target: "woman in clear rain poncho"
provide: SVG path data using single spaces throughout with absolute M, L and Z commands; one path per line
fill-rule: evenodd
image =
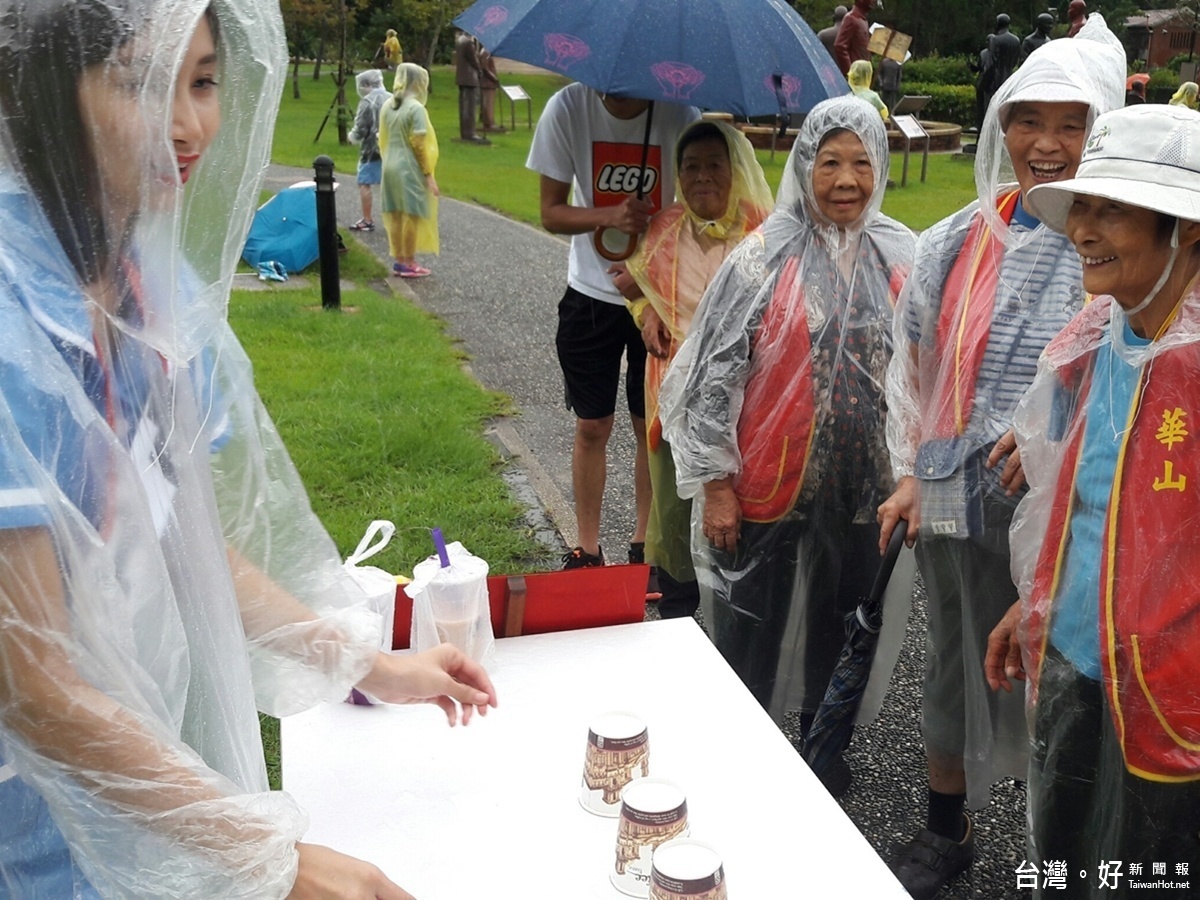
M 988 657 L 988 681 L 1011 691 L 1010 679 L 1028 672 L 1033 750 L 1029 772 L 1030 860 L 1062 860 L 1071 897 L 1136 896 L 1130 882 L 1189 881 L 1200 864 L 1200 676 L 1196 564 L 1200 557 L 1200 504 L 1195 497 L 1200 477 L 1200 253 L 1200 113 L 1150 104 L 1098 117 L 1075 179 L 1032 189 L 1028 205 L 1047 225 L 1068 235 L 1083 260 L 1083 286 L 1097 296 L 1045 350 L 1033 385 L 1017 412 L 1016 429 L 1030 490 L 1018 510 L 1011 532 L 1013 568 L 1023 602 L 994 634 Z M 1025 663 L 1010 635 L 1019 616 Z M 1165 863 L 1170 870 L 1153 873 L 1152 862 Z M 1139 879 L 1131 864 L 1144 865 Z
M 408 660 L 379 653 L 380 625 L 309 506 L 299 479 L 253 387 L 249 361 L 225 321 L 226 300 L 267 152 L 287 57 L 277 6 L 239 0 L 0 0 L 0 304 L 0 894 L 22 897 L 313 897 L 338 891 L 408 898 L 374 867 L 300 841 L 306 820 L 286 793 L 269 793 L 255 708 L 281 716 L 345 695 L 351 685 L 397 703 L 430 697 L 455 722 L 461 700 L 464 720 L 496 699 L 485 674 L 459 654 L 443 650 Z
M 774 213 L 733 251 L 707 290 L 692 330 L 662 387 L 663 432 L 673 449 L 680 495 L 695 498 L 693 544 L 704 614 L 713 642 L 776 722 L 789 710 L 800 709 L 805 732 L 821 700 L 844 639 L 844 619 L 867 593 L 880 563 L 874 509 L 893 487 L 884 438 L 883 378 L 890 354 L 893 302 L 913 259 L 914 235 L 905 227 L 879 212 L 890 163 L 885 128 L 876 110 L 850 95 L 818 104 L 806 117 L 793 147 Z M 892 603 L 894 632 L 880 658 L 894 660 L 908 607 Z M 848 786 L 848 768 L 837 775 Z
M 437 137 L 425 107 L 428 98 L 429 74 L 424 68 L 412 63 L 402 63 L 397 69 L 392 100 L 384 104 L 380 113 L 379 142 L 383 157 L 383 170 L 381 210 L 388 235 L 390 254 L 394 257 L 393 274 L 410 279 L 430 275 L 430 270 L 416 263 L 416 252 L 435 254 L 439 253 L 438 210 L 439 189 L 434 175 L 439 157 Z
M 1024 778 L 1028 753 L 1028 737 L 1020 697 L 997 696 L 987 689 L 982 669 L 987 637 L 1017 596 L 1009 574 L 1008 526 L 1019 498 L 1019 456 L 1012 455 L 1011 416 L 1033 377 L 1040 351 L 1085 303 L 1078 257 L 1064 237 L 1045 228 L 1023 205 L 1024 191 L 1072 176 L 1094 116 L 1123 105 L 1125 76 L 1124 52 L 1099 15 L 1093 15 L 1075 40 L 1051 41 L 1033 52 L 992 98 L 980 137 L 975 170 L 979 199 L 925 231 L 918 242 L 917 261 L 897 309 L 895 351 L 887 378 L 888 437 L 898 489 L 878 512 L 885 541 L 899 517 L 908 520 L 929 602 L 922 722 L 930 787 L 927 824 L 892 860 L 897 876 L 915 898 L 933 897 L 946 881 L 972 864 L 975 844 L 963 807 L 981 808 L 990 801 L 990 785 L 1004 777 Z
M 691 553 L 691 502 L 677 494 L 671 447 L 662 439 L 662 423 L 658 412 L 660 384 L 689 330 L 701 297 L 727 255 L 744 236 L 760 225 L 772 206 L 771 193 L 751 145 L 740 131 L 722 122 L 698 121 L 686 127 L 675 145 L 677 202 L 655 215 L 627 266 L 628 274 L 615 277 L 616 286 L 631 300 L 631 311 L 642 332 L 648 351 L 645 385 L 649 467 L 652 487 L 652 500 L 646 535 L 646 560 L 658 567 L 659 611 L 665 617 L 693 615 L 700 601 Z

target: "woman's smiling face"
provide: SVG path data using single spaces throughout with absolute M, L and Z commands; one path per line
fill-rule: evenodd
M 1144 300 L 1162 274 L 1171 256 L 1171 247 L 1162 233 L 1159 213 L 1100 197 L 1076 194 L 1066 220 L 1065 232 L 1074 244 L 1081 258 L 1084 288 L 1091 293 L 1112 295 L 1123 308 L 1132 309 Z
M 1088 106 L 1080 102 L 1023 102 L 1015 104 L 1005 132 L 1005 142 L 1022 195 L 1036 185 L 1050 183 L 1074 177 L 1081 158 L 1087 125 Z
M 87 68 L 79 78 L 78 97 L 84 124 L 89 133 L 104 195 L 104 205 L 115 221 L 124 225 L 148 201 L 155 206 L 174 194 L 175 188 L 186 182 L 220 127 L 220 111 L 216 80 L 218 60 L 212 29 L 206 16 L 201 19 L 189 45 L 169 100 L 171 113 L 170 138 L 174 149 L 170 157 L 157 151 L 150 122 L 154 87 L 148 84 L 152 48 L 139 38 L 126 43 L 107 62 Z M 146 197 L 147 192 L 164 196 Z

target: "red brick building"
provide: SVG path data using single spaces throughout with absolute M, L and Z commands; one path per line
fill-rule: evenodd
M 1200 58 L 1200 22 L 1187 10 L 1144 10 L 1138 15 L 1127 18 L 1125 43 L 1130 61 L 1144 60 L 1144 70 L 1149 71 L 1182 54 L 1191 54 Z

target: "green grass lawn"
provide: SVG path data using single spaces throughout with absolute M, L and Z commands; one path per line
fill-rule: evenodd
M 353 550 L 372 518 L 390 519 L 398 530 L 389 546 L 370 563 L 397 573 L 410 573 L 414 564 L 433 552 L 428 529 L 440 526 L 449 540 L 458 540 L 501 572 L 526 571 L 544 559 L 498 471 L 499 454 L 481 435 L 486 420 L 510 409 L 505 397 L 485 390 L 461 368 L 461 352 L 444 336 L 440 322 L 402 299 L 366 289 L 344 292 L 342 314 L 322 312 L 318 288 L 233 293 L 229 319 L 255 365 L 256 384 L 307 487 L 313 507 L 344 557 Z
M 229 319 L 254 363 L 256 384 L 304 481 L 314 510 L 332 536 L 343 558 L 352 552 L 372 518 L 388 518 L 398 526 L 391 544 L 369 562 L 395 573 L 411 573 L 413 565 L 433 552 L 428 529 L 434 525 L 487 561 L 496 573 L 545 569 L 545 550 L 535 541 L 499 472 L 499 454 L 481 435 L 485 420 L 509 408 L 504 397 L 484 390 L 461 366 L 461 354 L 445 335 L 439 321 L 399 297 L 366 289 L 343 292 L 341 313 L 322 311 L 319 288 L 232 292 Z M 264 715 L 260 717 L 266 763 L 272 788 L 280 788 L 279 721 Z M 380 264 L 353 243 L 343 276 L 352 273 L 365 280 L 385 275 Z
M 439 187 L 446 196 L 487 206 L 523 222 L 539 225 L 538 176 L 524 167 L 533 133 L 526 126 L 524 103 L 518 104 L 516 130 L 490 136 L 492 146 L 465 145 L 453 140 L 458 134 L 457 92 L 451 67 L 441 66 L 431 71 L 432 89 L 428 109 L 441 146 L 437 176 Z M 290 80 L 285 89 L 275 133 L 272 157 L 276 163 L 310 168 L 315 155 L 325 153 L 335 160 L 337 173 L 352 177 L 359 157 L 356 146 L 338 146 L 336 126 L 331 115 L 319 142 L 312 141 L 334 95 L 332 81 L 314 82 L 307 76 L 301 78 L 301 100 L 293 100 Z M 882 210 L 913 228 L 921 230 L 969 202 L 975 195 L 970 159 L 948 154 L 930 155 L 926 184 L 920 183 L 920 156 L 911 155 L 907 187 L 888 189 Z M 535 124 L 548 98 L 566 82 L 562 77 L 547 75 L 504 75 L 501 84 L 520 84 L 531 96 Z M 781 152 L 771 160 L 769 151 L 761 150 L 757 154 L 773 192 L 777 189 L 788 156 Z M 497 115 L 510 124 L 508 101 L 498 94 Z M 902 154 L 892 154 L 892 179 L 899 185 Z M 348 100 L 352 107 L 358 102 L 352 88 Z

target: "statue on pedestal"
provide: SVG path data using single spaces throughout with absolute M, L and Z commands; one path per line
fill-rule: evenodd
M 835 41 L 835 59 L 843 75 L 848 75 L 851 64 L 860 59 L 870 60 L 871 56 L 868 46 L 870 37 L 868 14 L 874 9 L 876 0 L 854 0 L 853 6 L 841 21 Z
M 980 55 L 980 74 L 976 87 L 977 98 L 976 121 L 976 129 L 982 129 L 983 119 L 992 97 L 1016 67 L 1020 54 L 1021 40 L 1009 30 L 1010 18 L 1007 14 L 999 14 L 996 20 L 996 32 L 988 36 L 986 48 Z

